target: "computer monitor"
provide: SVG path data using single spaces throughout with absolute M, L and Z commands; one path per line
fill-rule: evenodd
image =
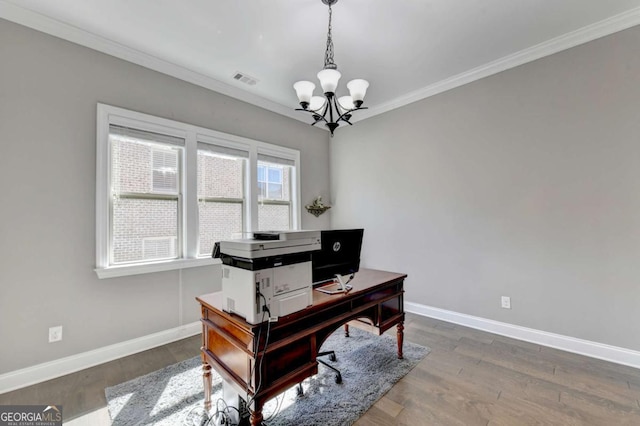
M 340 230 L 325 230 L 321 231 L 321 249 L 312 253 L 312 280 L 314 284 L 318 284 L 328 281 L 333 280 L 336 275 L 348 275 L 359 271 L 361 249 L 364 229 L 342 229 Z

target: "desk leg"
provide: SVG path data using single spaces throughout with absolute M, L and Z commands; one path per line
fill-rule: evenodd
M 251 412 L 250 421 L 251 426 L 261 426 L 262 424 L 263 417 L 262 412 L 262 408 L 257 409 Z
M 204 407 L 207 412 L 209 412 L 211 408 L 211 393 L 212 387 L 211 366 L 207 363 L 203 361 L 203 375 L 204 393 L 205 397 L 204 402 Z
M 344 325 L 345 337 L 349 337 L 349 324 L 347 323 L 345 324 Z
M 397 326 L 397 335 L 398 355 L 398 359 L 403 359 L 403 340 L 404 336 L 403 332 L 404 328 L 403 322 L 399 322 Z

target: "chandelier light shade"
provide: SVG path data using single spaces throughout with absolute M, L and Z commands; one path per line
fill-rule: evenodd
M 331 30 L 332 6 L 339 0 L 320 0 L 329 7 L 329 19 L 324 67 L 317 75 L 324 96 L 314 96 L 315 84 L 308 81 L 298 81 L 293 86 L 298 98 L 301 107 L 295 110 L 309 112 L 315 120 L 312 125 L 323 122 L 329 130 L 332 136 L 340 121 L 352 125 L 350 120 L 354 111 L 365 109 L 362 105 L 369 84 L 366 80 L 360 79 L 351 80 L 347 85 L 350 95 L 337 98 L 336 93 L 341 74 L 338 70 L 333 58 L 333 44 Z
M 294 84 L 294 88 L 298 97 L 300 103 L 305 109 L 311 101 L 313 91 L 316 85 L 311 82 L 307 81 L 300 81 Z

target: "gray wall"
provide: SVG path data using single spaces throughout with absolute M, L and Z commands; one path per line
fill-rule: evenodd
M 365 226 L 363 265 L 408 273 L 406 300 L 416 303 L 640 351 L 638 320 L 640 309 L 640 119 L 640 26 L 627 30 L 493 76 L 361 122 L 337 132 L 331 143 L 332 226 Z M 512 311 L 499 308 L 501 295 L 512 297 Z
M 0 19 L 0 192 L 3 196 L 0 217 L 0 374 L 183 325 L 198 320 L 199 312 L 194 296 L 219 289 L 219 266 L 214 266 L 101 280 L 95 275 L 95 199 L 96 103 L 100 102 L 300 150 L 302 204 L 308 204 L 319 194 L 329 200 L 329 134 L 308 125 L 83 47 L 32 30 Z M 328 227 L 330 213 L 317 218 L 303 211 L 302 227 L 315 229 Z M 48 327 L 64 325 L 63 342 L 48 344 Z

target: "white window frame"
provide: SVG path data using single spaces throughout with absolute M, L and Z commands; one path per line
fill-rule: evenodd
M 197 184 L 197 157 L 198 143 L 208 143 L 246 151 L 249 155 L 246 179 L 246 189 L 247 199 L 243 231 L 248 233 L 258 229 L 258 194 L 257 171 L 258 154 L 263 154 L 293 161 L 292 195 L 292 230 L 300 229 L 301 218 L 300 187 L 300 151 L 175 121 L 104 104 L 97 103 L 96 199 L 96 272 L 99 278 L 106 278 L 187 268 L 220 263 L 217 259 L 198 257 L 199 238 Z M 110 190 L 109 185 L 111 178 L 109 131 L 109 124 L 118 125 L 183 138 L 185 142 L 184 153 L 180 158 L 183 175 L 179 179 L 183 195 L 181 202 L 183 214 L 181 219 L 178 245 L 183 247 L 181 257 L 176 259 L 121 265 L 109 265 L 110 235 Z

